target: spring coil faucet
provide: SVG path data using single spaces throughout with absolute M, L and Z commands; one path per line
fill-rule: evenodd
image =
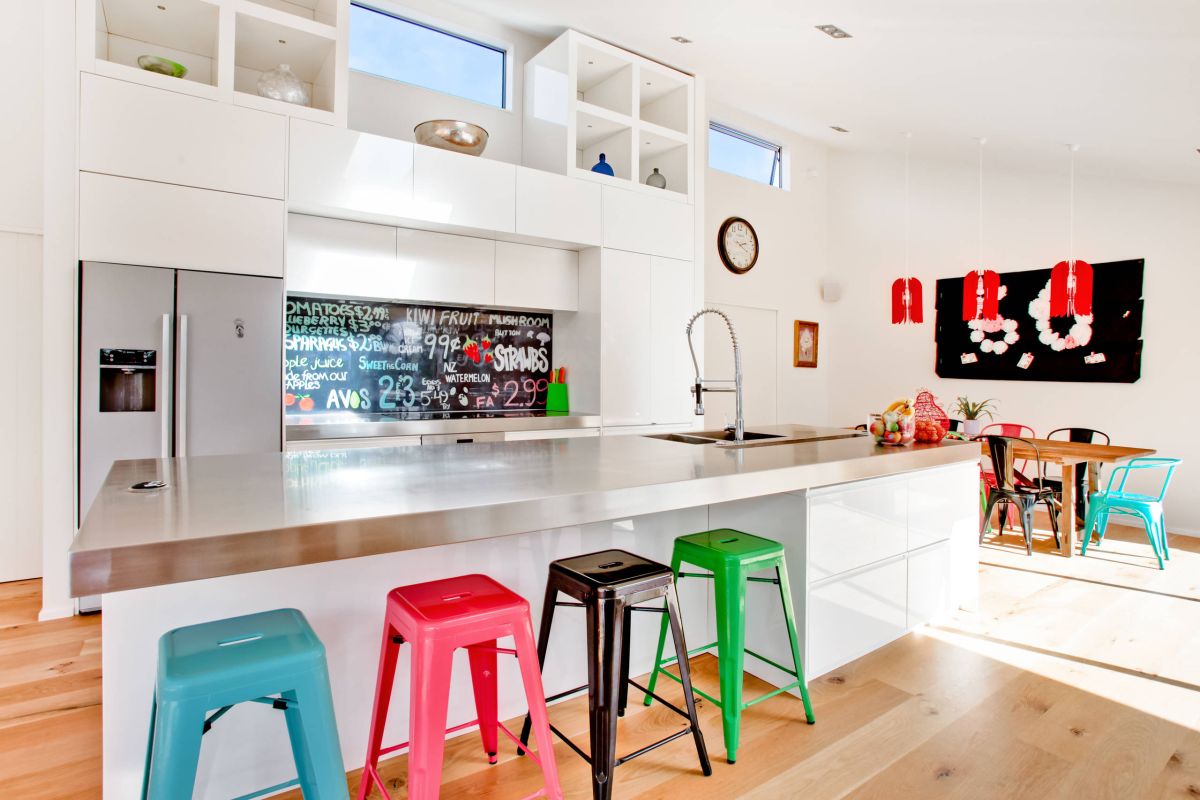
M 744 440 L 743 398 L 743 381 L 740 350 L 735 330 L 729 318 L 723 311 L 713 308 L 705 308 L 692 315 L 686 327 L 689 348 L 695 371 L 695 378 L 693 390 L 696 399 L 695 414 L 702 417 L 705 413 L 703 398 L 703 392 L 735 392 L 736 420 L 735 425 L 725 427 L 734 433 L 734 439 L 739 442 Z M 728 329 L 732 344 L 734 361 L 734 388 L 708 388 L 703 384 L 717 382 L 728 383 L 728 380 L 721 381 L 713 380 L 705 381 L 701 376 L 700 369 L 693 345 L 692 336 L 695 323 L 702 315 L 712 314 L 721 318 Z

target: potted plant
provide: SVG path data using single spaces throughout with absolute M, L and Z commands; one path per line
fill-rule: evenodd
M 969 438 L 978 435 L 982 427 L 982 419 L 985 415 L 989 420 L 993 419 L 993 412 L 996 408 L 994 399 L 987 399 L 973 404 L 965 395 L 957 398 L 954 410 L 964 421 L 964 432 Z

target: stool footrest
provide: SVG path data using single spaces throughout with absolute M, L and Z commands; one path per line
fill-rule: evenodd
M 272 794 L 280 790 L 294 786 L 298 786 L 300 782 L 298 778 L 282 782 L 275 785 L 233 798 L 233 800 L 250 800 Z
M 713 573 L 704 573 L 684 572 L 680 571 L 676 577 L 681 578 L 687 577 L 694 578 L 699 578 L 714 579 Z M 777 578 L 749 577 L 745 578 L 748 582 L 769 583 L 779 585 L 781 581 Z

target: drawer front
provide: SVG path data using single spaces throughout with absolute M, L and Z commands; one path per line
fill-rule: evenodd
M 970 538 L 977 535 L 979 478 L 978 469 L 974 463 L 947 468 L 917 472 L 909 480 L 909 532 L 908 549 L 913 550 L 960 535 Z
M 397 286 L 392 298 L 477 305 L 492 305 L 495 301 L 495 260 L 496 244 L 493 240 L 403 228 L 396 231 L 398 266 L 394 276 Z
M 277 199 L 285 198 L 287 120 L 282 116 L 84 73 L 81 78 L 79 163 L 81 170 Z
M 956 604 L 953 597 L 952 574 L 952 554 L 950 542 L 946 541 L 910 554 L 908 558 L 908 582 L 907 627 L 911 628 L 931 621 L 953 610 Z
M 598 247 L 602 242 L 602 192 L 599 184 L 525 167 L 516 167 L 516 233 L 525 235 Z
M 495 304 L 508 307 L 574 311 L 579 307 L 579 282 L 578 253 L 575 251 L 505 242 L 496 242 L 495 283 Z
M 810 583 L 904 553 L 907 549 L 907 479 L 875 480 L 828 491 L 817 491 L 810 494 L 810 517 L 808 579 Z
M 399 217 L 411 216 L 413 184 L 413 144 L 400 140 L 294 119 L 291 123 L 289 159 L 289 206 L 300 210 L 343 213 L 349 215 Z
M 414 148 L 414 217 L 432 222 L 498 232 L 513 232 L 515 224 L 515 165 L 454 153 L 418 145 Z
M 605 186 L 603 190 L 603 247 L 692 261 L 694 248 L 694 206 L 637 192 Z
M 907 566 L 904 558 L 900 557 L 867 570 L 829 581 L 811 589 L 809 593 L 807 622 L 808 644 L 807 676 L 810 680 L 880 647 L 904 634 L 907 622 L 906 607 Z
M 277 277 L 283 276 L 284 210 L 283 201 L 82 172 L 79 183 L 79 246 L 81 259 L 150 266 L 180 268 Z
M 332 449 L 355 449 L 381 447 L 419 446 L 421 442 L 421 436 L 401 436 L 397 437 L 372 437 L 316 440 L 303 440 L 288 442 L 285 449 L 289 452 L 318 451 Z

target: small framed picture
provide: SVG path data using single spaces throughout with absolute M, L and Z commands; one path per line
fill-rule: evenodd
M 796 320 L 794 328 L 794 367 L 801 367 L 816 368 L 818 359 L 818 340 L 819 326 L 816 322 Z

